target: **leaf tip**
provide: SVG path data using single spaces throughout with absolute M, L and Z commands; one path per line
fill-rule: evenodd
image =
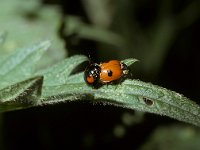
M 122 62 L 126 64 L 128 66 L 130 66 L 136 62 L 140 61 L 139 60 L 134 58 L 129 58 L 122 61 Z

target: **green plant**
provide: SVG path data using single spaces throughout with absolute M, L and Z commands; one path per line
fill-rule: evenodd
M 98 89 L 93 89 L 85 84 L 83 77 L 83 72 L 75 74 L 71 74 L 74 69 L 80 64 L 85 61 L 87 61 L 87 57 L 82 55 L 76 55 L 66 59 L 45 70 L 39 71 L 35 70 L 36 64 L 41 57 L 51 44 L 48 40 L 28 48 L 19 50 L 3 59 L 0 63 L 0 112 L 2 112 L 30 107 L 39 106 L 64 102 L 89 99 L 95 102 L 99 102 L 108 103 L 112 105 L 147 112 L 168 116 L 175 119 L 200 126 L 200 107 L 192 101 L 182 95 L 164 88 L 137 80 L 132 80 L 128 79 L 118 85 L 112 85 L 104 86 Z M 122 61 L 129 66 L 137 60 L 130 58 Z

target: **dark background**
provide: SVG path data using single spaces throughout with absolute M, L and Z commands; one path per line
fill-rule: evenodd
M 100 61 L 111 59 L 117 59 L 121 60 L 131 57 L 141 60 L 132 66 L 133 78 L 159 85 L 183 94 L 199 104 L 200 76 L 200 63 L 199 59 L 200 53 L 199 37 L 200 33 L 200 9 L 195 8 L 200 2 L 197 0 L 168 0 L 156 1 L 148 0 L 136 1 L 129 0 L 125 1 L 121 0 L 110 0 L 106 6 L 114 11 L 109 24 L 96 24 L 96 25 L 114 32 L 122 36 L 126 43 L 122 46 L 110 45 L 106 43 L 93 41 L 89 39 L 83 38 L 75 34 L 67 34 L 63 32 L 65 23 L 61 21 L 61 25 L 58 31 L 61 38 L 65 40 L 68 51 L 68 57 L 77 54 L 90 54 L 93 59 Z M 166 117 L 149 114 L 145 114 L 142 120 L 128 126 L 123 122 L 122 117 L 125 112 L 134 116 L 135 111 L 102 104 L 89 101 L 78 101 L 69 103 L 35 108 L 5 113 L 4 116 L 4 128 L 3 132 L 4 138 L 4 149 L 11 149 L 86 149 L 139 149 L 148 139 L 155 129 L 161 126 L 166 126 L 174 124 L 180 124 L 184 126 L 185 124 Z M 91 19 L 86 11 L 85 2 L 80 0 L 42 0 L 42 6 L 58 4 L 62 9 L 63 18 L 69 15 L 79 16 L 86 24 L 95 25 L 94 20 Z M 119 125 L 123 128 L 125 133 L 118 137 L 114 134 L 114 128 Z M 155 42 L 155 36 L 160 36 L 160 41 Z M 98 15 L 98 9 L 97 12 L 90 12 Z M 164 30 L 156 30 L 162 27 Z M 190 7 L 194 2 L 194 6 Z

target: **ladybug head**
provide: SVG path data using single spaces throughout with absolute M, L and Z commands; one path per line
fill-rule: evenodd
M 98 87 L 97 86 L 99 82 L 100 77 L 100 73 L 101 69 L 97 63 L 93 63 L 91 64 L 85 69 L 84 76 L 85 82 L 89 85 L 94 87 Z

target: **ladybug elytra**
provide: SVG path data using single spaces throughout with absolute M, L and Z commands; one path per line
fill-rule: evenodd
M 128 76 L 129 72 L 128 66 L 122 62 L 117 60 L 109 60 L 111 61 L 100 63 L 101 64 L 93 63 L 89 64 L 89 66 L 85 69 L 84 76 L 85 82 L 89 85 L 95 88 L 97 88 L 105 84 L 115 83 L 119 83 L 120 82 Z

